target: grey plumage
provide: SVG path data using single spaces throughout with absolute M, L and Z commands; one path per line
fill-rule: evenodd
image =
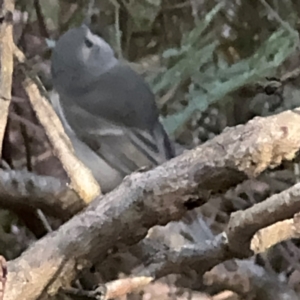
M 67 31 L 58 41 L 52 55 L 52 76 L 54 87 L 59 95 L 59 100 L 52 101 L 53 105 L 61 119 L 66 131 L 72 142 L 77 156 L 89 167 L 100 184 L 104 192 L 111 190 L 120 182 L 123 177 L 141 167 L 151 165 L 157 165 L 174 156 L 173 147 L 163 127 L 159 121 L 159 117 L 153 94 L 143 79 L 128 66 L 124 65 L 115 57 L 112 49 L 104 40 L 97 36 L 93 35 L 85 25 Z

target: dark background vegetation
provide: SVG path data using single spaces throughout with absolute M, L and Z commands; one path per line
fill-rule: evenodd
M 23 51 L 47 89 L 51 91 L 50 54 L 49 45 L 70 27 L 79 25 L 85 19 L 89 18 L 94 32 L 102 36 L 111 44 L 119 58 L 127 60 L 150 84 L 157 97 L 157 103 L 161 111 L 162 120 L 169 134 L 180 144 L 189 149 L 201 144 L 222 132 L 225 127 L 243 124 L 256 116 L 266 116 L 300 106 L 300 80 L 296 77 L 271 93 L 257 89 L 257 84 L 263 86 L 269 82 L 271 77 L 280 78 L 299 67 L 300 57 L 298 32 L 300 24 L 300 4 L 298 0 L 231 0 L 227 1 L 207 0 L 97 0 L 93 2 L 64 0 L 18 0 L 16 4 L 14 35 L 15 42 Z M 221 266 L 206 283 L 194 273 L 167 277 L 133 295 L 128 295 L 130 299 L 267 299 L 263 289 L 277 289 L 283 280 L 286 284 L 285 288 L 294 290 L 300 296 L 300 255 L 299 242 L 294 240 L 279 244 L 261 255 L 251 258 L 236 270 L 231 272 Z M 151 233 L 170 245 L 177 246 L 203 240 L 208 235 L 215 235 L 223 230 L 231 212 L 248 207 L 274 193 L 284 190 L 299 180 L 299 166 L 296 162 L 284 164 L 273 170 L 269 170 L 255 180 L 250 180 L 186 216 L 185 221 L 170 224 L 165 228 L 156 228 Z M 54 156 L 42 127 L 37 120 L 22 89 L 16 71 L 13 82 L 13 96 L 4 143 L 2 169 L 24 169 L 43 175 L 49 175 L 68 180 L 59 161 Z M 46 233 L 36 212 L 15 208 L 13 212 L 0 208 L 0 253 L 8 259 L 16 257 L 38 238 Z M 107 280 L 117 279 L 123 271 L 116 257 L 102 272 Z M 254 279 L 264 283 L 254 292 L 246 289 Z M 50 217 L 50 222 L 55 230 L 61 222 Z

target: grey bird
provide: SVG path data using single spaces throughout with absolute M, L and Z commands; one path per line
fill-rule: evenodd
M 155 97 L 150 88 L 143 78 L 116 58 L 112 49 L 102 38 L 93 34 L 86 25 L 70 29 L 59 38 L 53 51 L 51 61 L 51 70 L 54 89 L 58 92 L 59 98 L 52 96 L 52 103 L 64 126 L 66 132 L 70 138 L 77 156 L 92 172 L 105 194 L 117 186 L 125 176 L 142 167 L 159 165 L 174 156 L 174 149 L 159 119 L 159 114 L 155 101 Z

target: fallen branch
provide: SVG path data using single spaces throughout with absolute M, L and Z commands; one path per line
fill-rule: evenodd
M 300 147 L 300 117 L 299 110 L 285 112 L 268 118 L 256 118 L 245 125 L 225 130 L 222 134 L 197 148 L 181 155 L 152 170 L 142 173 L 135 173 L 127 177 L 120 186 L 110 193 L 95 200 L 85 211 L 74 217 L 55 232 L 38 241 L 19 258 L 8 263 L 9 270 L 7 284 L 7 289 L 9 293 L 5 295 L 5 300 L 34 299 L 44 293 L 56 294 L 60 287 L 66 287 L 77 277 L 80 270 L 104 259 L 110 249 L 116 250 L 118 246 L 127 246 L 135 244 L 146 236 L 148 229 L 156 225 L 163 225 L 173 220 L 177 220 L 183 216 L 187 210 L 207 201 L 212 193 L 219 193 L 240 182 L 249 176 L 254 177 L 270 166 L 275 166 L 279 164 L 285 159 L 292 159 Z M 235 229 L 233 220 L 229 234 L 229 242 L 233 243 L 230 249 L 237 253 L 232 240 L 236 231 L 236 238 L 240 238 L 240 232 Z M 283 217 L 289 217 L 286 212 Z
M 289 239 L 299 237 L 300 232 L 299 227 L 299 215 L 297 214 L 300 210 L 300 183 L 278 194 L 272 196 L 263 202 L 257 204 L 243 211 L 239 211 L 231 215 L 226 232 L 221 233 L 211 240 L 204 241 L 198 244 L 186 246 L 176 249 L 171 249 L 150 239 L 145 239 L 138 244 L 132 247 L 132 252 L 142 261 L 146 262 L 146 267 L 141 267 L 135 272 L 140 276 L 151 276 L 156 279 L 160 278 L 171 273 L 182 273 L 182 270 L 188 268 L 196 270 L 198 274 L 203 274 L 220 263 L 233 258 L 241 257 L 245 258 L 250 257 L 255 253 L 261 253 L 276 244 Z M 294 220 L 284 220 L 295 216 Z
M 64 183 L 57 179 L 49 176 L 42 176 L 27 172 L 28 171 L 6 171 L 0 170 L 0 206 L 4 208 L 13 210 L 25 207 L 29 208 L 40 209 L 45 213 L 65 221 L 69 219 L 85 207 L 85 203 L 78 197 L 76 193 L 67 187 Z
M 137 275 L 107 283 L 101 287 L 103 299 L 109 299 L 125 295 L 140 287 L 169 274 L 174 273 L 180 274 L 189 269 L 194 269 L 197 273 L 199 277 L 204 276 L 205 284 L 222 286 L 222 289 L 228 289 L 243 295 L 255 295 L 264 292 L 272 300 L 277 293 L 278 299 L 284 299 L 286 294 L 290 294 L 291 298 L 296 297 L 295 293 L 284 283 L 280 283 L 278 278 L 265 273 L 263 269 L 254 264 L 250 261 L 238 261 L 237 270 L 233 272 L 227 271 L 224 265 L 218 266 L 209 272 L 207 272 L 215 266 L 229 259 L 234 258 L 234 252 L 230 252 L 225 234 L 221 234 L 211 241 L 203 241 L 203 243 L 191 246 L 184 246 L 177 250 L 171 249 L 159 242 L 147 238 L 131 248 L 130 252 L 140 259 L 144 264 L 133 272 Z M 253 239 L 256 246 L 256 253 L 262 252 L 266 250 L 270 247 L 286 239 L 299 237 L 296 228 L 300 224 L 294 225 L 292 220 L 287 220 L 263 229 L 256 233 Z M 67 293 L 74 295 L 84 295 L 92 297 L 100 294 L 98 290 L 90 291 L 81 291 L 77 289 L 66 289 Z M 274 290 L 274 282 L 278 289 Z

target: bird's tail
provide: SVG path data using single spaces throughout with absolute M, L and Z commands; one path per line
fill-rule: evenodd
M 159 152 L 160 153 L 164 156 L 164 160 L 168 160 L 174 157 L 175 157 L 175 149 L 174 145 L 171 141 L 163 126 L 160 122 L 157 122 L 157 123 L 154 128 L 153 134 L 157 142 L 157 144 Z

